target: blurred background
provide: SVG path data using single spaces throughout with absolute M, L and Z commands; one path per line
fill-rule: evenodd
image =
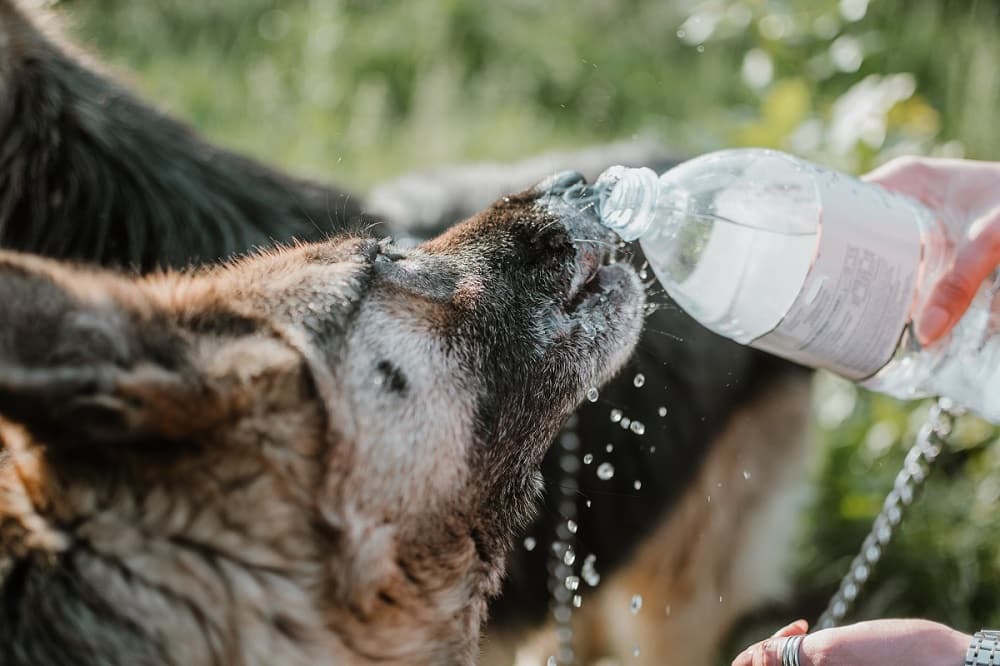
M 576 147 L 636 136 L 657 139 L 685 155 L 731 145 L 773 146 L 858 174 L 898 154 L 924 154 L 1000 159 L 1000 4 L 992 0 L 549 0 L 296 0 L 65 0 L 56 4 L 72 33 L 160 108 L 187 119 L 215 140 L 309 176 L 362 188 L 415 168 L 483 159 L 515 160 L 552 148 Z M 962 419 L 953 442 L 851 617 L 928 616 L 968 630 L 1000 624 L 1000 457 L 995 430 L 972 418 Z M 796 599 L 748 620 L 731 639 L 733 647 L 755 640 L 792 613 L 820 611 L 867 530 L 927 409 L 869 395 L 831 376 L 817 377 L 816 422 L 820 444 L 812 502 L 801 520 Z

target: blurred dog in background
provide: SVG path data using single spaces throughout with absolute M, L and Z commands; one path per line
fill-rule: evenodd
M 808 374 L 800 368 L 718 338 L 668 304 L 651 313 L 628 369 L 601 391 L 601 400 L 578 409 L 564 446 L 551 448 L 540 463 L 545 483 L 535 519 L 518 537 L 529 537 L 534 548 L 515 546 L 508 559 L 501 593 L 490 608 L 483 654 L 487 663 L 540 662 L 570 642 L 577 662 L 586 663 L 605 657 L 627 657 L 631 663 L 710 663 L 721 638 L 743 612 L 783 593 L 796 475 L 802 464 L 809 403 Z M 572 167 L 591 177 L 612 163 L 668 167 L 671 156 L 652 144 L 618 144 L 571 154 L 549 155 L 510 165 L 466 165 L 408 176 L 372 189 L 367 197 L 292 177 L 205 141 L 189 128 L 145 105 L 13 0 L 0 0 L 0 246 L 135 273 L 216 263 L 261 248 L 322 239 L 345 232 L 394 237 L 401 248 L 433 236 L 508 192 L 518 191 L 555 171 Z M 571 637 L 552 623 L 550 609 L 566 576 L 579 576 L 586 561 L 601 575 L 596 588 L 580 583 L 581 607 L 573 611 Z M 641 435 L 609 417 L 613 408 L 646 427 Z M 553 556 L 553 544 L 559 535 L 575 557 Z M 5 573 L 4 598 L 25 578 Z M 598 478 L 594 470 L 605 461 L 616 470 L 612 478 Z M 632 596 L 642 595 L 642 610 L 630 613 Z M 576 460 L 593 459 L 591 466 L 567 462 L 567 450 Z M 559 531 L 572 516 L 578 529 Z M 644 387 L 632 379 L 642 371 Z

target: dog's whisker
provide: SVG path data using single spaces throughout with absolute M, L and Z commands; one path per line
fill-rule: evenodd
M 570 238 L 571 242 L 576 243 L 588 243 L 598 245 L 602 245 L 608 247 L 616 247 L 613 243 L 608 242 L 597 239 L 592 239 Z

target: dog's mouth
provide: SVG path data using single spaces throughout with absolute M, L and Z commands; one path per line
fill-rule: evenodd
M 599 304 L 607 304 L 608 308 L 600 314 L 604 317 L 614 317 L 615 306 L 624 306 L 634 299 L 634 270 L 626 263 L 618 263 L 617 253 L 622 244 L 615 234 L 601 224 L 598 215 L 599 196 L 597 191 L 576 172 L 566 172 L 552 177 L 539 186 L 542 196 L 541 200 L 548 213 L 558 217 L 568 233 L 575 250 L 574 255 L 567 268 L 569 279 L 563 298 L 563 310 L 568 316 L 600 312 Z
M 636 270 L 622 256 L 623 245 L 616 235 L 599 222 L 598 192 L 577 173 L 568 172 L 554 176 L 539 186 L 539 205 L 543 206 L 547 215 L 556 217 L 573 243 L 574 254 L 565 267 L 568 277 L 561 298 L 561 305 L 546 321 L 542 335 L 558 340 L 570 341 L 580 363 L 581 373 L 580 391 L 604 383 L 624 363 L 638 339 L 643 319 L 645 292 Z
M 577 248 L 572 277 L 564 301 L 565 312 L 572 314 L 583 308 L 595 305 L 608 295 L 609 289 L 619 281 L 622 268 L 616 264 L 610 245 L 602 241 L 576 240 Z

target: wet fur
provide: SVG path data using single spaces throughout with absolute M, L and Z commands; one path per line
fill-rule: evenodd
M 568 167 L 581 168 L 592 176 L 608 163 L 669 165 L 669 156 L 645 143 L 607 147 L 583 153 L 552 156 L 513 165 L 480 165 L 415 174 L 374 189 L 365 200 L 329 187 L 296 180 L 203 141 L 187 128 L 153 110 L 99 72 L 76 51 L 55 44 L 51 32 L 38 30 L 9 0 L 0 0 L 0 241 L 4 246 L 64 258 L 141 270 L 210 262 L 274 243 L 316 239 L 383 220 L 371 233 L 391 232 L 398 237 L 428 237 L 504 193 L 520 189 L 549 172 Z M 578 410 L 581 450 L 613 463 L 618 471 L 612 481 L 599 481 L 589 467 L 578 473 L 577 574 L 584 555 L 593 552 L 605 581 L 635 568 L 665 523 L 678 525 L 671 538 L 683 542 L 696 538 L 699 527 L 672 519 L 695 492 L 697 481 L 744 412 L 756 410 L 760 393 L 786 386 L 784 377 L 806 377 L 798 368 L 712 336 L 670 304 L 651 315 L 631 368 L 601 392 L 601 400 Z M 548 608 L 548 548 L 561 514 L 554 485 L 561 476 L 557 449 L 544 457 L 541 508 L 535 523 L 523 531 L 539 540 L 535 550 L 514 549 L 501 599 L 491 609 L 491 654 L 544 624 Z M 732 613 L 675 603 L 673 617 L 686 614 L 716 635 L 725 630 Z M 608 420 L 610 408 L 623 407 L 629 417 L 646 423 L 646 433 L 641 439 Z M 743 505 L 738 512 L 712 516 L 738 525 L 758 514 Z M 772 557 L 767 581 L 780 579 L 780 560 Z M 373 371 L 391 385 L 398 382 L 391 367 Z M 639 391 L 630 382 L 636 370 L 647 375 L 646 386 Z M 788 426 L 788 441 L 801 445 L 801 426 Z M 781 486 L 760 485 L 760 491 L 778 498 Z M 458 292 L 468 297 L 480 288 L 471 280 Z M 779 585 L 761 591 L 760 597 L 781 593 Z M 669 406 L 666 418 L 658 416 L 659 405 Z M 24 570 L 15 570 L 12 579 L 24 581 Z M 779 550 L 783 541 L 777 535 L 770 543 Z M 37 107 L 41 114 L 24 114 L 24 109 Z M 691 663 L 709 663 L 707 653 Z M 642 491 L 632 488 L 635 479 L 642 480 Z M 605 444 L 614 443 L 614 453 L 606 454 Z M 731 565 L 739 569 L 739 553 Z

